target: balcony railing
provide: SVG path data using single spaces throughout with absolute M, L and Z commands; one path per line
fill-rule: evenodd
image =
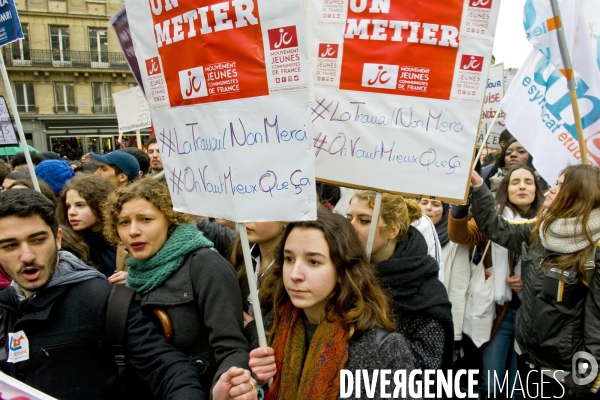
M 78 111 L 78 107 L 70 105 L 66 106 L 62 105 L 63 106 L 57 106 L 53 107 L 54 113 L 58 114 L 71 113 L 77 113 Z
M 95 51 L 61 51 L 63 52 L 48 50 L 28 50 L 21 53 L 18 58 L 13 58 L 13 53 L 9 46 L 3 48 L 3 55 L 7 66 L 20 66 L 71 68 L 98 68 L 129 69 L 128 65 L 122 53 L 114 52 L 105 52 L 99 53 Z
M 113 114 L 115 113 L 115 109 L 114 107 L 104 106 L 93 106 L 92 109 L 93 113 L 104 114 Z
M 17 109 L 19 113 L 38 113 L 38 107 L 29 105 L 17 105 Z

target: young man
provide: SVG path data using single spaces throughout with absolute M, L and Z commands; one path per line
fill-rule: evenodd
M 102 155 L 91 153 L 90 154 L 99 167 L 94 174 L 108 179 L 115 188 L 117 188 L 130 182 L 138 178 L 140 171 L 140 167 L 136 158 L 130 154 L 122 151 L 114 151 L 106 155 Z
M 156 176 L 163 173 L 159 179 L 160 182 L 166 185 L 167 183 L 166 178 L 164 174 L 164 169 L 162 162 L 158 144 L 155 136 L 151 136 L 148 141 L 146 145 L 147 149 L 147 153 L 150 158 L 150 170 L 148 174 L 150 176 Z
M 0 369 L 5 373 L 56 398 L 65 399 L 119 399 L 118 369 L 113 357 L 111 345 L 107 339 L 107 304 L 112 287 L 103 275 L 66 251 L 60 251 L 62 232 L 59 228 L 53 203 L 35 190 L 22 189 L 3 192 L 0 196 L 0 264 L 13 281 L 10 287 L 0 292 L 0 310 L 2 314 L 0 325 Z M 144 317 L 137 302 L 130 302 L 125 329 L 125 351 L 128 368 L 147 383 L 154 397 L 166 399 L 208 399 L 206 392 L 200 385 L 197 369 L 185 355 L 165 342 L 152 323 Z M 221 376 L 212 393 L 214 399 L 256 399 L 256 392 L 248 371 L 238 368 L 232 368 Z

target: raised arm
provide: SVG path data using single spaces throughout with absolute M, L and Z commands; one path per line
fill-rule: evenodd
M 494 197 L 479 175 L 475 171 L 470 179 L 473 187 L 471 200 L 472 202 L 472 210 L 476 223 L 483 235 L 493 242 L 510 250 L 518 254 L 522 254 L 522 243 L 527 242 L 530 234 L 533 227 L 533 223 L 510 224 L 507 220 L 499 215 L 495 207 Z

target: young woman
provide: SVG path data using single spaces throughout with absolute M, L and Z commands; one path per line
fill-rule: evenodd
M 482 388 L 492 387 L 494 373 L 499 377 L 504 377 L 508 371 L 509 387 L 520 387 L 516 381 L 517 373 L 517 355 L 513 348 L 516 313 L 520 305 L 519 296 L 522 288 L 520 255 L 510 252 L 504 247 L 493 244 L 488 251 L 492 258 L 486 257 L 486 265 L 494 267 L 494 296 L 496 303 L 496 314 L 489 341 L 481 346 Z M 544 200 L 539 181 L 532 168 L 525 166 L 517 166 L 508 170 L 499 185 L 496 194 L 495 204 L 499 213 L 508 221 L 526 221 L 534 216 Z M 449 236 L 452 241 L 469 246 L 478 246 L 481 250 L 487 246 L 487 240 L 475 221 L 467 219 L 468 206 L 454 206 L 449 222 Z M 514 397 L 519 399 L 522 392 L 515 391 Z M 500 393 L 500 388 L 496 386 L 496 393 Z
M 569 390 L 582 397 L 589 396 L 598 391 L 599 382 L 596 370 L 590 378 L 591 365 L 600 361 L 600 345 L 598 341 L 598 322 L 600 318 L 600 259 L 597 245 L 600 238 L 600 168 L 576 164 L 567 168 L 562 172 L 555 187 L 550 190 L 541 208 L 537 211 L 537 219 L 531 223 L 512 224 L 500 216 L 495 208 L 492 195 L 476 173 L 471 177 L 473 213 L 479 227 L 485 236 L 521 256 L 522 282 L 522 303 L 517 314 L 515 334 L 519 347 L 527 361 L 550 376 L 545 379 L 544 394 L 556 398 L 564 397 L 568 392 L 556 381 L 562 379 Z M 591 360 L 580 359 L 578 352 L 585 352 Z M 541 378 L 537 371 L 537 382 L 533 381 L 533 391 Z
M 80 234 L 90 249 L 90 261 L 95 266 L 114 284 L 125 284 L 127 274 L 125 264 L 126 253 L 123 247 L 118 252 L 117 245 L 111 245 L 102 234 L 103 225 L 102 206 L 106 201 L 109 195 L 114 189 L 106 179 L 93 175 L 85 175 L 76 177 L 69 181 L 61 193 L 59 209 L 59 219 L 62 224 L 71 226 L 73 230 Z
M 316 399 L 325 400 L 338 398 L 340 394 L 340 370 L 379 369 L 406 370 L 408 375 L 413 368 L 413 358 L 403 335 L 393 332 L 395 325 L 387 299 L 377 283 L 372 266 L 367 261 L 359 239 L 349 223 L 342 216 L 319 209 L 317 221 L 291 222 L 285 230 L 275 263 L 266 278 L 262 290 L 271 292 L 268 297 L 273 299 L 273 310 L 265 316 L 269 347 L 257 348 L 250 353 L 250 365 L 259 383 L 264 384 L 270 377 L 274 378 L 266 396 L 266 400 Z M 380 397 L 380 385 L 375 385 L 375 399 Z
M 262 284 L 263 278 L 268 270 L 274 265 L 276 256 L 275 252 L 280 240 L 286 226 L 285 222 L 250 222 L 246 224 L 249 243 L 252 244 L 251 253 L 255 273 L 254 278 L 260 291 Z M 246 298 L 244 310 L 252 316 L 253 314 L 252 306 L 243 256 L 239 235 L 237 235 L 233 243 L 230 261 L 236 268 L 236 272 L 244 300 Z
M 112 244 L 122 241 L 132 257 L 127 260 L 128 269 L 127 284 L 141 295 L 141 307 L 145 314 L 153 319 L 156 314 L 166 338 L 196 363 L 203 386 L 210 388 L 220 375 L 232 366 L 247 368 L 249 345 L 243 334 L 242 309 L 242 298 L 233 267 L 213 249 L 213 245 L 198 230 L 191 216 L 174 211 L 170 195 L 166 186 L 151 178 L 143 178 L 112 192 L 104 206 L 105 236 Z
M 448 293 L 449 299 L 452 305 L 452 317 L 454 325 L 454 339 L 455 343 L 454 348 L 456 353 L 460 348 L 462 337 L 462 329 L 466 304 L 466 293 L 469 285 L 470 271 L 469 250 L 467 246 L 458 244 L 451 241 L 448 234 L 449 205 L 438 200 L 422 198 L 419 204 L 424 214 L 430 218 L 435 227 L 441 246 L 441 250 L 443 261 L 444 275 L 444 285 Z
M 533 169 L 533 158 L 523 146 L 519 142 L 514 139 L 511 139 L 504 148 L 489 173 L 485 178 L 486 184 L 494 194 L 497 190 L 508 169 L 526 165 Z
M 401 196 L 383 193 L 381 209 L 371 255 L 371 260 L 381 283 L 391 296 L 399 330 L 406 338 L 414 355 L 416 368 L 425 369 L 451 368 L 454 336 L 450 302 L 443 284 L 438 278 L 439 267 L 433 258 L 429 256 L 426 241 L 417 229 L 410 224 L 423 215 L 416 200 L 406 200 Z M 376 194 L 374 191 L 356 191 L 352 199 L 346 216 L 356 231 L 364 248 L 368 237 Z

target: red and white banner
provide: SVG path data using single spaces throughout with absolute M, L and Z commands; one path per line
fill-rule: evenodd
M 314 162 L 311 150 L 312 140 L 309 100 L 309 67 L 306 40 L 307 35 L 301 0 L 280 0 L 275 4 L 266 0 L 208 0 L 200 2 L 191 0 L 127 0 L 126 5 L 130 20 L 131 31 L 146 93 L 171 195 L 176 209 L 190 213 L 223 218 L 239 222 L 316 219 Z
M 449 199 L 464 199 L 488 73 L 500 0 L 441 0 L 408 2 L 397 0 L 309 0 L 307 19 L 309 27 L 309 50 L 312 76 L 315 87 L 311 114 L 313 123 L 317 176 L 322 179 L 347 185 L 420 195 L 438 196 Z

